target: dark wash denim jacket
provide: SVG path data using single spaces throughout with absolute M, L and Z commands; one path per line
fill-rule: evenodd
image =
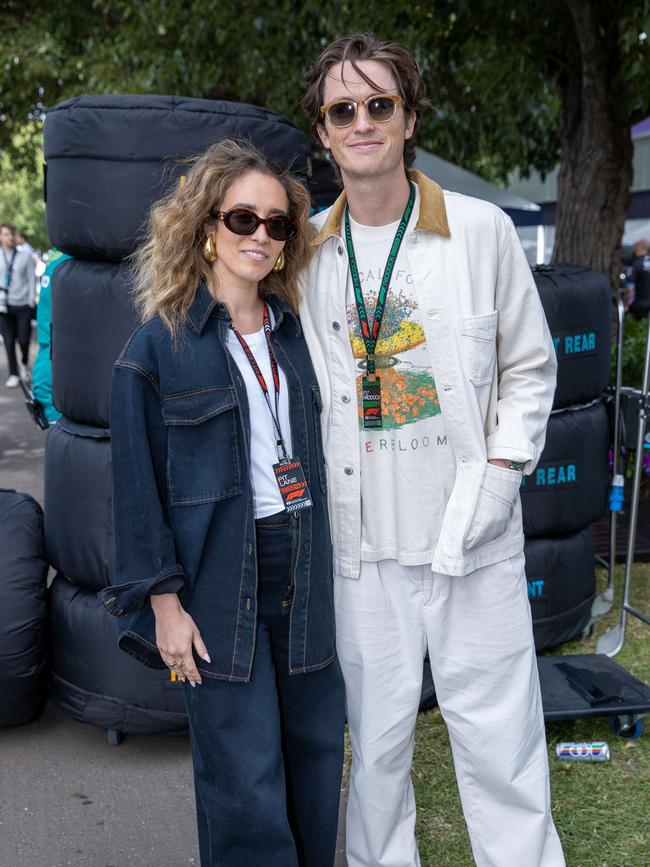
M 115 365 L 111 396 L 114 544 L 114 584 L 98 594 L 108 611 L 120 618 L 120 647 L 151 667 L 165 668 L 155 644 L 155 621 L 148 597 L 149 592 L 178 591 L 180 600 L 195 621 L 208 648 L 212 663 L 197 660 L 202 675 L 233 681 L 249 681 L 253 661 L 256 627 L 257 574 L 253 495 L 250 477 L 250 419 L 245 385 L 225 343 L 231 319 L 224 304 L 216 302 L 201 283 L 176 350 L 163 323 L 157 317 L 136 330 Z M 300 457 L 308 481 L 314 508 L 294 513 L 297 530 L 293 600 L 290 625 L 290 673 L 299 673 L 322 668 L 332 661 L 335 651 L 331 546 L 320 423 L 321 397 L 299 321 L 283 301 L 275 296 L 268 300 L 276 317 L 271 342 L 288 382 L 293 456 Z

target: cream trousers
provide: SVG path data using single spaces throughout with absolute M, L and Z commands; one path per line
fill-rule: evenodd
M 416 805 L 410 776 L 424 655 L 428 649 L 439 706 L 448 728 L 462 804 L 476 864 L 480 867 L 564 867 L 565 861 L 551 814 L 547 749 L 523 558 L 523 554 L 460 577 L 431 572 L 430 566 L 401 566 L 395 561 L 363 562 L 359 580 L 336 577 L 335 592 L 338 654 L 345 679 L 352 760 L 346 831 L 348 867 L 420 867 L 415 834 Z

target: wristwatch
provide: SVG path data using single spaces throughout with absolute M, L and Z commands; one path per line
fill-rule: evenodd
M 525 468 L 525 463 L 508 459 L 505 459 L 508 468 L 515 471 L 519 472 L 523 472 L 524 466 Z

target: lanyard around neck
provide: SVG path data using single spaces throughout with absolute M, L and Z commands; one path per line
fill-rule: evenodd
M 345 236 L 356 303 L 367 359 L 367 374 L 375 375 L 375 364 L 374 357 L 377 344 L 390 282 L 397 257 L 413 208 L 415 200 L 415 185 L 409 181 L 410 189 L 409 199 L 393 240 L 384 271 L 375 308 L 372 329 L 370 329 L 367 312 L 363 296 L 352 239 L 349 215 L 349 209 L 346 204 L 345 215 Z
M 273 422 L 274 431 L 276 438 L 276 447 L 280 462 L 287 462 L 289 458 L 281 431 L 279 408 L 280 382 L 278 366 L 270 341 L 271 325 L 267 304 L 264 304 L 263 328 L 268 350 L 273 380 L 275 400 L 275 413 L 271 403 L 269 391 L 266 381 L 253 354 L 244 337 L 231 325 L 232 330 L 238 340 L 257 379 L 262 391 Z

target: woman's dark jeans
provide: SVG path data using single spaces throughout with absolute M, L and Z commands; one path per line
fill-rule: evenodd
M 285 512 L 256 521 L 259 590 L 255 656 L 251 680 L 247 684 L 204 678 L 202 685 L 185 687 L 192 743 L 201 862 L 202 867 L 332 867 L 335 855 L 343 753 L 344 691 L 338 659 L 324 668 L 307 673 L 288 675 L 288 642 L 292 592 L 291 579 L 296 533 L 294 519 Z

